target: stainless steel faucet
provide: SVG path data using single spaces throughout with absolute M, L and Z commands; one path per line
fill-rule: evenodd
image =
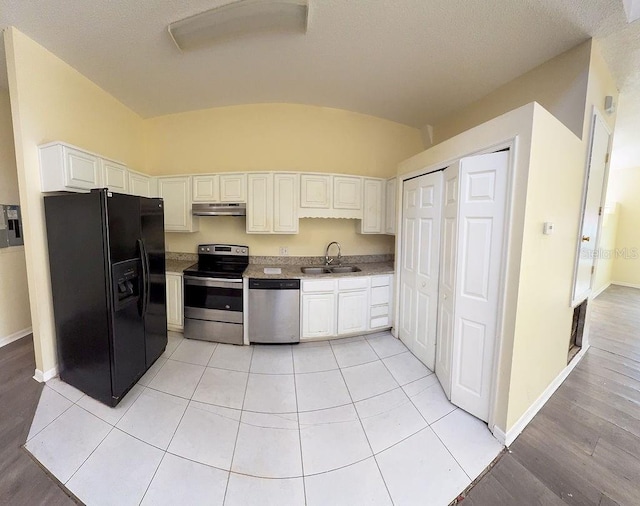
M 327 246 L 325 254 L 325 265 L 329 265 L 335 260 L 329 256 L 329 252 L 330 248 L 332 245 L 336 245 L 338 249 L 337 262 L 338 265 L 342 264 L 341 263 L 341 247 L 339 243 L 335 241 L 331 242 Z

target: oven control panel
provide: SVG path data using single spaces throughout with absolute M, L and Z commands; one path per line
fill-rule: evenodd
M 226 255 L 249 256 L 249 250 L 248 246 L 242 245 L 234 245 L 212 244 L 207 244 L 203 245 L 198 245 L 198 253 L 201 255 Z

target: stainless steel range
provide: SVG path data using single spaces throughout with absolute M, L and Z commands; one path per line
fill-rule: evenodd
M 206 244 L 198 246 L 198 263 L 184 270 L 184 334 L 186 338 L 241 345 L 243 344 L 243 280 L 242 275 L 248 264 L 249 256 L 249 246 L 217 244 Z

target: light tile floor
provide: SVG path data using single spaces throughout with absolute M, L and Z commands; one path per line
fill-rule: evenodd
M 449 403 L 435 375 L 417 360 L 399 340 L 386 333 L 329 342 L 293 345 L 241 347 L 182 339 L 180 334 L 171 333 L 167 350 L 116 408 L 108 408 L 57 379 L 49 381 L 43 391 L 25 448 L 83 502 L 90 505 L 199 505 L 327 505 L 394 504 L 447 505 L 483 471 L 502 449 L 485 424 Z

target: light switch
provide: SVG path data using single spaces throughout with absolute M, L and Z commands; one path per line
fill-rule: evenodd
M 554 229 L 554 223 L 550 222 L 545 222 L 543 228 L 543 233 L 546 235 L 550 235 L 553 233 Z

